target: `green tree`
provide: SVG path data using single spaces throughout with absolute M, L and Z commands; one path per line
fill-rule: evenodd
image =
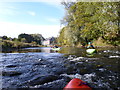
M 41 45 L 43 40 L 45 40 L 43 36 L 40 34 L 30 34 L 33 38 L 32 42 L 33 41 L 36 42 L 36 43 Z
M 21 38 L 21 42 L 24 42 L 25 44 L 26 40 L 25 38 Z
M 44 37 L 40 34 L 27 34 L 23 33 L 25 34 L 20 34 L 18 37 L 19 40 L 21 41 L 26 41 L 24 42 L 29 43 L 36 42 L 36 43 L 41 45 L 41 44 L 44 39 Z M 23 40 L 23 39 L 24 39 L 25 40 Z
M 27 34 L 23 33 L 25 34 L 20 34 L 18 37 L 19 40 L 21 41 L 22 38 L 25 38 L 27 43 L 31 43 L 33 41 L 33 37 L 31 35 Z
M 103 40 L 114 45 L 118 44 L 120 41 L 120 36 L 119 38 L 120 33 L 119 28 L 119 16 L 120 12 L 119 5 L 120 7 L 120 2 L 78 2 L 74 3 L 70 2 L 71 3 L 64 2 L 63 5 L 64 5 L 66 10 L 66 14 L 61 23 L 65 25 L 65 29 L 60 30 L 63 32 L 64 30 L 64 33 L 67 32 L 66 35 L 62 33 L 60 33 L 61 40 L 64 39 L 68 40 L 65 42 L 69 42 L 73 45 L 77 45 L 79 41 L 80 42 L 86 42 L 92 40 L 96 40 L 101 37 L 103 38 Z M 67 38 L 64 37 L 67 36 Z
M 4 40 L 7 40 L 9 38 L 6 36 L 2 36 L 3 41 Z

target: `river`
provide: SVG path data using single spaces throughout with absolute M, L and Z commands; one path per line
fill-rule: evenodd
M 56 51 L 52 51 L 50 47 L 36 47 L 32 48 L 26 48 L 16 51 L 8 52 L 4 53 L 0 53 L 1 58 L 0 61 L 0 69 L 2 72 L 2 88 L 6 89 L 6 90 L 10 88 L 39 88 L 37 89 L 44 88 L 56 88 L 62 90 L 69 81 L 73 78 L 79 78 L 84 81 L 88 83 L 89 86 L 95 89 L 102 89 L 100 88 L 112 90 L 115 89 L 120 89 L 119 80 L 120 71 L 119 69 L 120 51 L 120 47 L 112 48 L 106 47 L 102 48 L 97 48 L 97 53 L 92 56 L 90 56 L 86 54 L 86 50 L 85 48 L 65 47 L 61 48 L 61 50 L 57 52 Z

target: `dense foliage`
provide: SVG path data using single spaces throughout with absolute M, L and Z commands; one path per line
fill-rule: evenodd
M 40 34 L 27 34 L 23 33 L 25 34 L 21 34 L 17 37 L 19 38 L 13 38 L 5 36 L 0 37 L 0 43 L 1 41 L 0 46 L 2 46 L 2 51 L 9 51 L 14 49 L 18 49 L 28 47 L 35 47 L 43 45 L 42 44 L 43 39 L 44 41 L 44 37 Z
M 29 43 L 34 42 L 40 45 L 41 45 L 43 40 L 44 40 L 44 37 L 40 34 L 27 34 L 23 33 L 25 34 L 20 34 L 18 37 L 19 40 L 25 42 Z
M 61 23 L 65 25 L 66 26 L 61 29 L 60 35 L 58 38 L 60 44 L 65 45 L 72 45 L 72 46 L 80 44 L 85 44 L 89 41 L 93 40 L 97 40 L 97 39 L 101 38 L 107 43 L 114 45 L 119 45 L 120 43 L 120 32 L 119 27 L 120 29 L 120 24 L 119 19 L 120 21 L 119 15 L 120 17 L 120 12 L 119 5 L 120 7 L 120 2 L 75 2 L 77 3 L 69 2 L 63 2 L 62 4 L 65 6 L 66 14 Z

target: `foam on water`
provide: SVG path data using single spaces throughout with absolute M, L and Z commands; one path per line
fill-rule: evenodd
M 89 83 L 94 81 L 91 80 L 93 79 L 91 78 L 96 76 L 95 73 L 90 73 L 92 74 L 84 74 L 83 76 L 83 80 L 89 82 Z
M 69 74 L 62 74 L 59 76 L 63 76 L 68 77 L 72 79 L 75 78 L 79 78 L 80 80 L 82 76 L 78 74 L 72 75 L 74 74 L 67 75 Z
M 83 60 L 87 62 L 90 60 L 95 60 L 100 58 L 92 58 L 80 57 L 76 57 L 69 55 L 69 57 L 67 59 L 71 61 L 83 61 Z
M 103 72 L 103 71 L 107 70 L 103 68 L 99 68 L 99 71 Z
M 71 60 L 69 61 L 78 61 L 84 58 L 85 57 L 76 57 L 78 58 L 74 58 Z
M 105 53 L 111 53 L 120 54 L 120 52 L 118 51 L 106 50 L 102 51 Z
M 71 79 L 75 78 L 79 78 L 80 79 L 88 82 L 92 82 L 92 77 L 95 77 L 96 76 L 95 73 L 87 74 L 81 75 L 77 73 L 75 75 L 73 74 L 67 75 L 69 74 L 61 74 L 61 76 L 65 76 L 71 78 Z
M 114 56 L 109 56 L 109 58 L 120 58 L 120 56 L 116 56 L 118 55 Z

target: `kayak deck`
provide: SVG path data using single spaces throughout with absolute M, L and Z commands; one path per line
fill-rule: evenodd
M 60 47 L 58 48 L 53 48 L 51 49 L 57 51 L 61 49 Z
M 70 90 L 68 89 L 72 90 L 76 89 L 81 90 L 92 90 L 85 82 L 77 78 L 72 79 L 66 86 L 65 86 L 63 90 Z
M 85 51 L 89 54 L 92 54 L 96 52 L 96 49 L 88 49 Z

